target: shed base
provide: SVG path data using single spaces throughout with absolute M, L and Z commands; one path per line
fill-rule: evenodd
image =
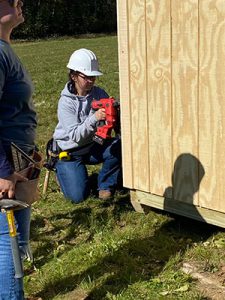
M 167 211 L 168 212 L 194 219 L 200 221 L 215 225 L 221 227 L 225 228 L 225 213 L 220 212 L 212 210 L 186 203 L 178 201 L 171 199 L 165 199 L 164 197 L 136 190 L 131 190 L 131 202 L 135 210 L 142 213 L 144 212 L 144 207 L 147 206 Z

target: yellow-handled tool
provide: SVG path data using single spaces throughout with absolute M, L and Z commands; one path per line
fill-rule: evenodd
M 0 201 L 0 207 L 2 212 L 7 214 L 6 215 L 8 224 L 10 238 L 12 253 L 15 271 L 15 278 L 22 278 L 23 276 L 23 268 L 20 254 L 19 247 L 18 238 L 15 224 L 14 211 L 15 210 L 28 207 L 29 205 L 21 201 L 12 199 L 3 199 L 1 200 Z

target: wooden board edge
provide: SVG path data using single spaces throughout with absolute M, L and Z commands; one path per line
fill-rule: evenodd
M 144 206 L 148 206 L 154 208 L 162 210 L 179 215 L 193 219 L 199 221 L 204 222 L 224 228 L 225 228 L 225 214 L 221 212 L 216 211 L 186 203 L 178 201 L 171 199 L 165 199 L 164 197 L 136 190 L 131 190 L 130 195 L 131 199 L 131 203 L 137 212 L 144 212 Z

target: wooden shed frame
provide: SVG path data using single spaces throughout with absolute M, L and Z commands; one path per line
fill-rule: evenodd
M 122 140 L 123 174 L 124 186 L 131 190 L 131 201 L 136 211 L 142 211 L 145 205 L 161 209 L 220 226 L 225 228 L 225 63 L 225 0 L 117 0 L 120 89 Z

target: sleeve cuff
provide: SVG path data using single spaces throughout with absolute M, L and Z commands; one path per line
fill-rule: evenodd
M 95 126 L 97 122 L 97 119 L 94 113 L 89 119 L 89 122 L 90 126 L 95 127 Z

